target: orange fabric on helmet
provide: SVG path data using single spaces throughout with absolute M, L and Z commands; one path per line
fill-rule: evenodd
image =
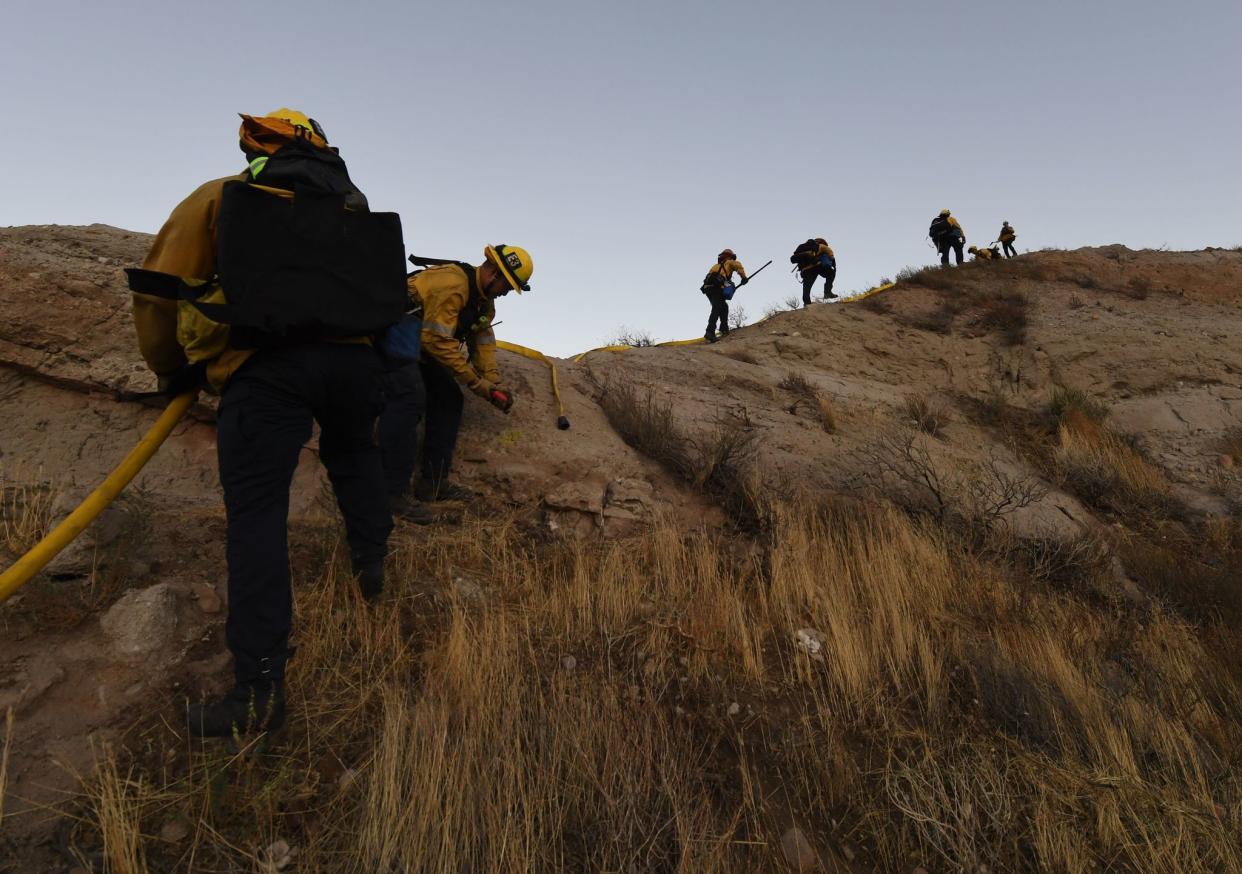
M 324 139 L 308 129 L 299 127 L 283 119 L 267 117 L 257 117 L 244 114 L 240 114 L 242 121 L 239 133 L 242 149 L 247 154 L 256 153 L 272 155 L 280 148 L 300 137 L 317 148 L 328 148 L 328 143 Z

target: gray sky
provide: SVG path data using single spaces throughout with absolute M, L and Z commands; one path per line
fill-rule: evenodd
M 179 200 L 202 181 L 241 169 L 236 112 L 261 114 L 286 104 L 319 119 L 375 208 L 401 212 L 409 252 L 477 261 L 486 242 L 524 245 L 535 258 L 534 292 L 500 303 L 500 337 L 562 355 L 598 345 L 624 324 L 667 340 L 701 335 L 709 308 L 697 287 L 719 248 L 733 247 L 750 270 L 771 257 L 775 264 L 734 298 L 751 316 L 798 291 L 787 256 L 807 236 L 826 236 L 838 254 L 837 291 L 861 290 L 906 265 L 931 262 L 925 228 L 938 209 L 952 207 L 972 242 L 991 242 L 1005 218 L 1017 226 L 1019 249 L 1112 243 L 1179 248 L 1242 244 L 1242 184 L 1236 160 L 1242 129 L 1236 91 L 1242 79 L 1242 2 L 1095 2 L 592 2 L 180 2 L 5 0 L 0 17 L 0 105 L 5 130 L 0 225 L 101 223 L 154 232 Z

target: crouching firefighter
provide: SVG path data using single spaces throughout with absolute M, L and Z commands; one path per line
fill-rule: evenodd
M 719 253 L 716 263 L 709 269 L 701 286 L 701 292 L 706 295 L 711 305 L 711 310 L 704 338 L 709 342 L 717 342 L 716 327 L 718 322 L 721 336 L 727 335 L 730 329 L 728 324 L 729 314 L 728 300 L 731 300 L 737 287 L 743 286 L 749 281 L 745 269 L 733 251 L 727 248 Z M 735 287 L 732 278 L 735 273 L 741 277 L 740 281 Z
M 302 113 L 283 108 L 263 117 L 242 116 L 240 145 L 250 164 L 243 174 L 204 183 L 176 207 L 160 231 L 141 269 L 128 271 L 140 351 L 166 391 L 177 393 L 202 386 L 221 394 L 218 416 L 218 464 L 227 517 L 228 611 L 225 639 L 234 659 L 235 686 L 225 696 L 189 707 L 188 728 L 196 736 L 220 736 L 274 729 L 283 724 L 292 599 L 287 534 L 290 482 L 315 421 L 320 425 L 319 451 L 344 519 L 352 566 L 363 594 L 370 599 L 381 591 L 391 518 L 383 500 L 383 470 L 374 437 L 380 364 L 370 337 L 401 318 L 406 309 L 404 247 L 398 215 L 372 212 L 319 124 Z
M 802 299 L 804 308 L 811 304 L 810 293 L 816 279 L 822 276 L 824 280 L 824 300 L 837 298 L 833 290 L 837 268 L 834 252 L 823 238 L 809 239 L 797 247 L 790 259 L 800 274 L 802 285 Z
M 534 262 L 523 248 L 503 245 L 485 246 L 483 262 L 476 267 L 467 263 L 411 256 L 410 262 L 425 268 L 410 275 L 407 282 L 412 317 L 420 321 L 421 348 L 415 361 L 385 375 L 386 402 L 378 430 L 390 505 L 395 513 L 418 523 L 428 521 L 428 511 L 417 502 L 468 500 L 473 494 L 448 480 L 465 402 L 459 383 L 506 414 L 515 402 L 513 392 L 504 385 L 496 360 L 495 300 L 510 293 L 528 291 Z M 420 474 L 411 499 L 410 486 L 416 464 L 418 421 L 426 415 Z

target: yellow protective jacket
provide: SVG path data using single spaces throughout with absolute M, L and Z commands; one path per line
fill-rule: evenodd
M 491 388 L 501 382 L 496 359 L 496 338 L 491 326 L 495 316 L 494 302 L 484 297 L 473 325 L 463 325 L 458 323 L 469 303 L 470 285 L 464 268 L 455 264 L 428 268 L 410 277 L 408 283 L 411 300 L 422 304 L 423 314 L 421 341 L 424 353 L 453 373 L 456 378 L 477 394 L 485 397 Z M 472 267 L 476 287 L 479 282 L 478 269 Z
M 998 236 L 998 240 L 1002 242 L 1010 242 L 1016 239 L 1016 232 L 1012 226 L 1003 226 Z
M 135 293 L 133 297 L 133 313 L 140 352 L 150 369 L 158 375 L 171 374 L 189 362 L 207 361 L 207 379 L 213 390 L 220 391 L 231 375 L 252 354 L 252 350 L 237 350 L 227 347 L 227 328 L 206 318 L 187 302 L 171 300 Z M 152 247 L 142 265 L 144 269 L 191 279 L 206 280 L 216 273 L 216 216 L 225 182 L 246 178 L 244 174 L 217 179 L 203 184 L 178 204 L 160 230 Z
M 731 282 L 732 277 L 736 272 L 742 279 L 746 279 L 747 275 L 741 262 L 735 259 L 723 261 L 723 263 L 719 262 L 711 267 L 708 272 L 714 274 L 722 274 L 725 283 Z
M 949 226 L 957 229 L 961 236 L 961 241 L 965 244 L 966 238 L 964 230 L 956 218 L 950 215 L 947 219 Z

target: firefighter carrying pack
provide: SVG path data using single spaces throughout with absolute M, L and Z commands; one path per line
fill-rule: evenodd
M 229 346 L 240 349 L 376 334 L 401 319 L 409 306 L 405 280 L 403 237 L 398 214 L 367 211 L 365 198 L 350 180 L 343 160 L 333 151 L 294 141 L 269 157 L 253 160 L 246 179 L 224 183 L 217 218 L 216 276 L 204 283 L 142 270 L 127 270 L 132 291 L 186 301 L 211 321 L 229 326 Z

